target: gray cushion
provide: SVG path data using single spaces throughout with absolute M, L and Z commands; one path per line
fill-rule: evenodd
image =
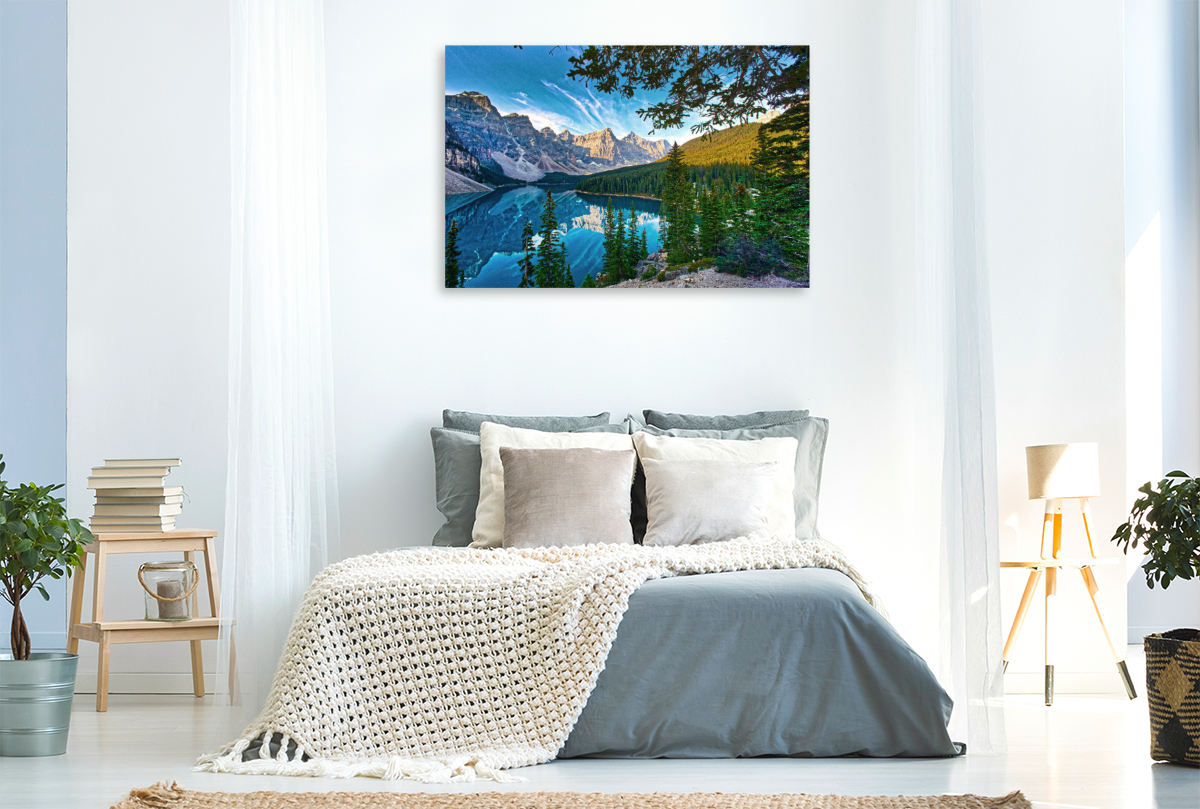
M 649 524 L 643 543 L 648 546 L 673 546 L 706 543 L 741 537 L 764 537 L 770 535 L 769 521 L 770 509 L 775 493 L 776 462 L 749 463 L 723 460 L 661 460 L 644 457 L 641 461 L 645 473 Z
M 766 427 L 736 429 L 732 430 L 705 430 L 663 429 L 648 425 L 645 431 L 650 434 L 678 437 L 712 438 L 732 440 L 755 440 L 771 437 L 792 437 L 798 440 L 798 450 L 796 456 L 794 498 L 797 538 L 803 539 L 817 536 L 817 516 L 823 459 L 828 433 L 828 421 L 822 418 L 808 417 L 794 422 Z
M 445 409 L 443 413 L 443 427 L 479 433 L 481 424 L 485 421 L 515 427 L 550 432 L 570 432 L 592 427 L 609 425 L 610 412 L 600 413 L 594 416 L 509 416 L 485 414 Z
M 446 520 L 436 533 L 431 544 L 439 546 L 465 547 L 470 544 L 480 492 L 481 457 L 479 433 L 446 428 L 432 428 L 431 433 L 435 465 L 435 491 L 437 507 Z M 585 428 L 580 432 L 625 433 L 629 428 L 624 424 L 603 425 Z
M 606 450 L 591 448 L 544 449 L 501 447 L 499 451 L 504 477 L 504 522 L 503 547 L 573 546 L 596 543 L 633 544 L 630 520 L 630 491 L 636 458 L 634 450 Z
M 761 411 L 739 415 L 721 415 L 711 416 L 671 413 L 646 409 L 643 413 L 646 425 L 664 429 L 728 430 L 752 427 L 763 427 L 798 421 L 810 415 L 808 410 Z

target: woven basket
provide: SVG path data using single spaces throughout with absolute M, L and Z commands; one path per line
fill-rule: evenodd
M 1148 699 L 1151 728 L 1151 757 L 1155 760 L 1200 766 L 1200 629 L 1177 629 L 1164 633 L 1147 635 L 1144 639 Z

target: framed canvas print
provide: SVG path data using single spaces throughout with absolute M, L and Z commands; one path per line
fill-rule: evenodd
M 448 46 L 445 55 L 445 286 L 454 288 L 809 287 L 809 50 L 807 46 Z

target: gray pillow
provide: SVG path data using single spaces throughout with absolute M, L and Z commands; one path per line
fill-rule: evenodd
M 772 437 L 795 437 L 799 443 L 796 457 L 794 499 L 797 538 L 802 539 L 818 536 L 817 517 L 823 459 L 828 433 L 828 420 L 821 418 L 807 417 L 794 422 L 765 427 L 718 430 L 661 429 L 648 425 L 645 431 L 649 434 L 676 437 L 711 438 L 731 440 L 756 440 Z
M 770 426 L 798 421 L 810 415 L 808 410 L 761 411 L 747 414 L 706 416 L 663 412 L 649 409 L 643 411 L 646 425 L 664 429 L 732 430 L 742 428 Z
M 438 546 L 465 547 L 470 545 L 480 493 L 481 460 L 479 432 L 444 428 L 431 428 L 435 467 L 435 491 L 437 507 L 446 520 L 436 533 L 431 544 Z M 625 433 L 629 430 L 626 424 L 604 424 L 576 431 L 585 432 Z
M 641 461 L 645 473 L 649 524 L 643 544 L 647 546 L 673 546 L 705 543 L 745 536 L 762 537 L 770 535 L 769 517 L 775 493 L 775 473 L 778 462 L 746 462 L 719 460 L 664 460 L 644 457 Z
M 630 491 L 636 458 L 634 450 L 607 450 L 588 448 L 543 449 L 499 447 L 504 479 L 504 524 L 503 547 L 524 548 L 554 546 L 573 546 L 596 543 L 633 544 L 630 516 Z
M 431 544 L 438 546 L 469 546 L 479 497 L 481 461 L 479 433 L 434 427 L 431 431 L 435 466 L 435 492 L 437 507 L 446 520 L 435 534 Z
M 515 416 L 493 415 L 445 409 L 443 413 L 443 427 L 479 433 L 481 424 L 486 421 L 512 427 L 537 430 L 547 432 L 569 432 L 578 431 L 585 428 L 608 425 L 610 418 L 610 412 L 603 412 L 593 416 L 570 417 L 566 416 Z

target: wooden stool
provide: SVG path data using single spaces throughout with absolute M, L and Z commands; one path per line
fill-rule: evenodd
M 99 643 L 96 711 L 107 711 L 110 644 L 172 641 L 189 641 L 191 645 L 191 662 L 194 694 L 199 698 L 205 695 L 201 644 L 201 640 L 216 640 L 219 635 L 219 583 L 216 571 L 215 544 L 216 530 L 180 530 L 164 533 L 95 533 L 95 542 L 86 546 L 81 566 L 73 575 L 73 591 L 68 646 L 68 653 L 77 653 L 80 639 Z M 141 620 L 105 621 L 103 616 L 106 555 L 112 554 L 174 552 L 183 551 L 184 559 L 194 563 L 197 550 L 204 554 L 210 617 L 171 622 Z M 81 623 L 84 580 L 88 554 L 95 554 L 91 623 Z M 230 689 L 234 688 L 234 646 L 230 640 Z M 191 615 L 198 616 L 198 595 L 192 592 Z

